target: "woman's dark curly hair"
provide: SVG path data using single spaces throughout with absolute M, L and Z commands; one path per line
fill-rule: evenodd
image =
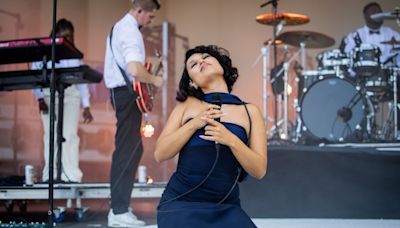
M 181 79 L 179 83 L 179 88 L 176 99 L 181 102 L 187 100 L 188 96 L 192 96 L 199 99 L 203 99 L 204 93 L 200 88 L 195 89 L 194 87 L 190 86 L 190 78 L 186 67 L 186 63 L 190 56 L 196 53 L 206 53 L 217 59 L 217 60 L 222 67 L 224 72 L 223 76 L 228 88 L 229 94 L 232 90 L 232 88 L 238 77 L 238 72 L 237 68 L 232 66 L 232 62 L 229 56 L 229 52 L 225 49 L 214 45 L 209 45 L 207 46 L 201 45 L 187 51 L 185 55 L 185 65 L 183 73 Z

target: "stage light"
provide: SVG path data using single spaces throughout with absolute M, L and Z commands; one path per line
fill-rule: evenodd
M 142 135 L 147 138 L 150 138 L 154 133 L 154 127 L 150 124 L 146 124 L 142 129 Z
M 145 114 L 144 117 L 145 122 L 145 126 L 143 127 L 141 131 L 142 135 L 143 136 L 147 138 L 149 138 L 154 134 L 154 130 L 155 130 L 153 126 L 150 123 L 148 114 Z
M 289 96 L 292 92 L 292 86 L 288 84 L 287 87 L 287 92 Z

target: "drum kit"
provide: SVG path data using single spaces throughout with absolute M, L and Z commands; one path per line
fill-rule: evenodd
M 350 53 L 345 53 L 338 49 L 333 49 L 322 51 L 317 55 L 316 60 L 318 66 L 316 70 L 306 70 L 306 63 L 305 52 L 306 48 L 327 48 L 335 45 L 335 40 L 327 35 L 318 32 L 298 30 L 286 32 L 279 34 L 283 26 L 294 25 L 301 25 L 309 22 L 309 18 L 304 15 L 292 13 L 276 13 L 276 6 L 275 12 L 258 15 L 255 20 L 260 24 L 274 26 L 273 38 L 265 42 L 261 52 L 263 57 L 264 105 L 265 121 L 268 121 L 267 108 L 267 80 L 270 80 L 271 86 L 275 96 L 275 113 L 274 124 L 268 132 L 269 138 L 304 143 L 314 142 L 319 143 L 392 141 L 397 139 L 397 81 L 400 76 L 400 66 L 385 64 L 381 62 L 381 51 L 377 46 L 370 44 L 362 44 L 354 48 Z M 292 124 L 288 120 L 288 77 L 289 65 L 300 55 L 300 65 L 296 70 L 298 91 L 297 102 L 293 102 L 297 112 L 296 123 Z M 289 60 L 283 60 L 281 64 L 277 64 L 276 46 L 282 44 L 300 48 Z M 400 52 L 400 41 L 393 39 L 381 43 L 393 47 L 391 52 Z M 383 103 L 389 107 L 383 121 L 377 123 L 377 113 L 382 114 L 381 107 Z M 284 100 L 283 111 L 283 119 L 278 120 L 277 113 L 277 101 Z M 269 71 L 270 46 L 274 46 L 275 67 Z M 382 12 L 382 19 L 399 19 L 398 15 L 394 17 Z M 276 88 L 279 76 L 282 82 L 283 91 Z M 290 130 L 289 125 L 295 125 Z

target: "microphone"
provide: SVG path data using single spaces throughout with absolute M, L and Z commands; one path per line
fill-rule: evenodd
M 220 107 L 222 106 L 222 102 L 221 97 L 219 94 L 213 94 L 212 96 L 211 103 L 219 106 Z M 216 151 L 219 152 L 220 148 L 220 144 L 217 142 L 215 142 Z M 215 121 L 219 122 L 221 121 L 219 117 L 214 119 Z
M 213 95 L 212 96 L 211 103 L 216 105 L 220 107 L 222 106 L 222 102 L 221 97 L 219 94 L 215 94 Z M 214 120 L 218 121 L 219 122 L 220 122 L 220 118 L 215 118 Z
M 370 17 L 371 19 L 377 22 L 383 21 L 385 19 L 393 18 L 391 17 L 393 16 L 391 12 L 383 12 L 381 13 L 372 14 Z
M 270 4 L 274 5 L 273 6 L 273 7 L 277 7 L 277 2 L 280 0 L 271 0 L 269 1 L 264 3 L 260 5 L 260 8 L 262 8 Z
M 340 108 L 337 112 L 337 116 L 345 123 L 347 123 L 352 117 L 352 112 L 350 108 L 346 107 L 344 107 Z

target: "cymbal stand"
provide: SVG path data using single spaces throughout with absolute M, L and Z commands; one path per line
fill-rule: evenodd
M 263 57 L 263 109 L 265 125 L 266 127 L 268 122 L 268 118 L 267 105 L 268 105 L 267 101 L 268 97 L 267 82 L 268 81 L 270 77 L 269 72 L 269 60 L 270 62 L 269 53 L 271 43 L 268 44 L 268 45 L 261 48 L 261 50 Z
M 302 57 L 301 61 L 302 63 L 306 61 L 303 60 L 304 52 L 304 43 L 301 43 L 301 47 L 288 61 L 284 63 L 283 67 L 284 73 L 284 79 L 283 77 L 284 83 L 284 129 L 284 134 L 287 140 L 288 138 L 289 140 L 288 133 L 288 75 L 289 67 L 292 61 L 296 59 L 299 55 Z
M 275 40 L 276 42 L 277 30 L 277 23 L 273 23 L 273 38 L 271 43 L 272 43 L 274 51 L 274 68 L 278 67 L 277 66 L 277 46 Z M 280 139 L 279 132 L 275 130 L 277 130 L 277 99 L 275 96 L 275 100 L 274 119 L 274 125 L 275 131 L 271 138 L 279 140 Z M 277 16 L 277 11 L 278 1 L 280 0 L 270 0 L 260 5 L 260 8 L 262 8 L 270 4 L 272 4 L 272 11 L 275 17 L 276 14 Z
M 400 76 L 400 68 L 396 67 L 393 70 L 393 99 L 393 103 L 389 101 L 389 110 L 385 123 L 382 128 L 382 131 L 379 136 L 379 139 L 386 140 L 388 139 L 397 140 L 398 134 L 397 126 L 398 120 L 397 116 L 398 110 L 396 109 L 400 108 L 396 106 L 398 106 L 397 91 L 397 77 Z
M 393 117 L 394 121 L 394 127 L 393 125 L 394 131 L 394 140 L 396 140 L 398 135 L 397 127 L 398 121 L 397 114 L 398 110 L 397 103 L 398 105 L 397 96 L 397 77 L 399 76 L 400 72 L 400 68 L 394 68 L 393 73 L 393 98 L 394 103 L 393 107 L 394 115 Z
M 291 140 L 294 142 L 298 142 L 300 140 L 301 136 L 302 124 L 302 120 L 300 114 L 301 109 L 300 107 L 299 98 L 297 98 L 295 103 L 295 107 L 297 115 L 296 119 L 296 123 L 295 138 Z M 302 71 L 306 70 L 307 63 L 306 60 L 306 47 L 304 42 L 301 42 L 300 45 L 300 64 Z
M 259 60 L 259 59 L 262 55 L 263 63 L 263 74 L 262 72 L 263 78 L 263 111 L 264 115 L 263 117 L 265 122 L 265 126 L 267 126 L 268 120 L 268 113 L 267 111 L 268 103 L 267 103 L 269 95 L 268 90 L 268 82 L 270 79 L 270 51 L 272 43 L 276 40 L 272 40 L 271 42 L 261 48 L 261 53 L 259 57 L 258 56 L 253 66 L 253 67 L 256 65 Z
M 300 54 L 301 66 L 303 70 L 306 70 L 307 63 L 306 54 L 306 47 L 304 42 L 301 42 L 300 45 Z

